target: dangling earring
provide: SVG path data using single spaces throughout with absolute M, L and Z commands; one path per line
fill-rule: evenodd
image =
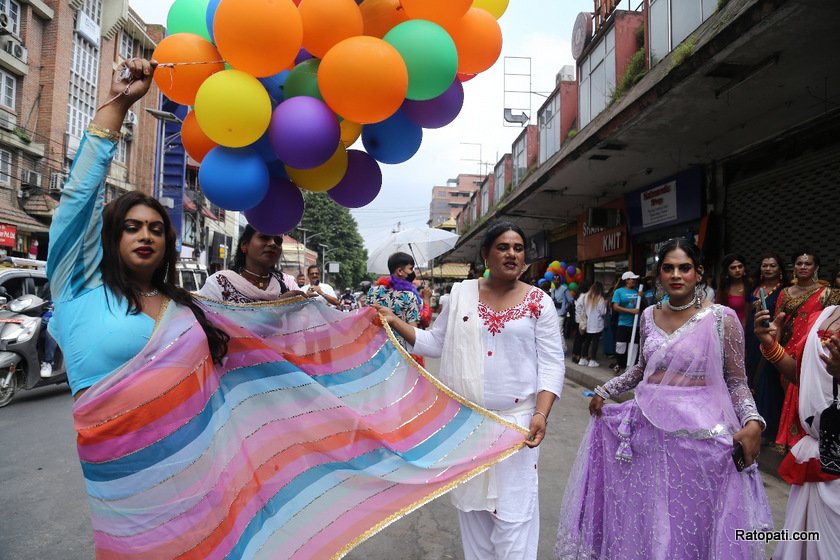
M 695 286 L 695 308 L 700 309 L 702 305 L 702 302 L 705 296 L 705 290 L 699 281 Z
M 814 273 L 813 276 L 813 280 L 815 283 L 819 281 L 818 273 L 819 269 L 820 268 L 816 268 Z
M 660 281 L 657 279 L 655 283 L 656 288 L 655 289 L 656 308 L 660 311 L 662 308 L 662 302 L 664 298 L 664 290 L 662 286 Z

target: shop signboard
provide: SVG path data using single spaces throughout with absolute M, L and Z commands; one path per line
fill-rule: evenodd
M 602 259 L 608 257 L 622 256 L 627 254 L 628 243 L 626 222 L 623 218 L 623 201 L 619 199 L 598 209 L 593 209 L 579 216 L 578 221 L 577 244 L 577 256 L 580 261 L 590 261 Z M 614 227 L 602 227 L 590 225 L 589 219 L 599 216 L 599 209 L 616 210 L 610 214 L 615 218 L 608 223 L 615 223 Z
M 16 226 L 11 225 L 7 224 L 0 224 L 0 246 L 5 247 L 9 247 L 14 248 L 16 243 Z
M 700 167 L 686 171 L 625 195 L 625 204 L 630 234 L 634 236 L 639 234 L 696 220 L 703 216 L 704 173 Z

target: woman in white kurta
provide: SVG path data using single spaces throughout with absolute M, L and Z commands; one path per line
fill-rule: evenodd
M 458 511 L 466 560 L 536 559 L 539 539 L 538 472 L 539 443 L 544 439 L 547 419 L 555 398 L 560 395 L 564 377 L 564 359 L 560 334 L 553 303 L 545 292 L 517 280 L 524 268 L 525 236 L 516 225 L 504 222 L 489 228 L 481 247 L 490 272 L 487 279 L 463 281 L 453 287 L 450 300 L 429 331 L 412 328 L 384 309 L 380 309 L 386 321 L 413 346 L 417 354 L 441 358 L 439 378 L 464 397 L 529 430 L 528 447 L 453 491 L 452 500 Z

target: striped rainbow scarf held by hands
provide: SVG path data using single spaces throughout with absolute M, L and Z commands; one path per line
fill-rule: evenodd
M 147 347 L 121 370 L 92 386 L 73 406 L 79 452 L 89 497 L 97 559 L 108 559 L 339 558 L 389 524 L 522 448 L 523 431 L 457 396 L 416 365 L 378 322 L 371 308 L 349 314 L 331 310 L 316 301 L 297 299 L 278 305 L 235 306 L 206 301 L 207 317 L 231 335 L 228 354 L 220 367 L 212 363 L 204 335 L 189 309 L 170 304 Z

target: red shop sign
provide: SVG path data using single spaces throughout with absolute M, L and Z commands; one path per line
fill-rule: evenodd
M 16 233 L 16 227 L 12 225 L 6 224 L 0 224 L 0 246 L 11 247 L 15 247 Z

